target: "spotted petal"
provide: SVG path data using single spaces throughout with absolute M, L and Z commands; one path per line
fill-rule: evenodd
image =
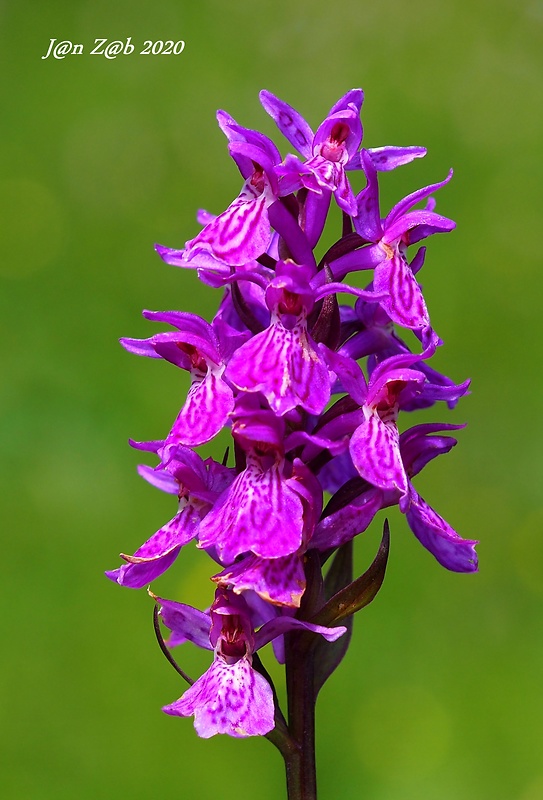
M 276 466 L 264 471 L 251 464 L 236 479 L 230 488 L 221 495 L 213 508 L 204 519 L 199 528 L 199 548 L 216 547 L 223 563 L 231 564 L 238 555 L 251 551 L 262 558 L 276 558 L 288 555 L 298 550 L 302 542 L 303 521 L 303 507 L 301 498 L 291 485 L 294 481 L 285 480 Z
M 352 459 L 355 466 L 360 475 L 373 485 L 385 490 L 391 490 L 398 489 L 403 495 L 407 490 L 407 479 L 399 450 L 399 435 L 395 422 L 385 422 L 375 413 L 371 413 L 355 431 L 351 440 L 350 449 Z
M 234 737 L 242 737 L 267 734 L 274 726 L 274 703 L 272 690 L 265 678 L 253 669 L 249 658 L 245 657 L 233 664 L 228 664 L 218 656 L 211 666 L 183 695 L 179 700 L 163 709 L 167 714 L 184 717 L 194 715 L 194 725 L 199 737 L 208 738 L 218 733 L 227 734 Z
M 398 146 L 383 146 L 385 147 L 373 148 L 368 150 L 376 169 L 380 171 L 390 171 L 400 166 L 411 162 L 413 159 L 422 157 L 426 155 L 426 148 L 418 146 L 396 147 Z
M 213 578 L 214 582 L 228 584 L 236 594 L 249 590 L 253 590 L 265 600 L 276 605 L 291 607 L 299 607 L 306 583 L 303 565 L 303 556 L 295 553 L 291 555 L 274 559 L 263 559 L 253 555 L 247 557 L 227 568 Z
M 287 139 L 304 157 L 309 158 L 311 154 L 311 149 L 314 135 L 312 130 L 304 118 L 291 106 L 277 97 L 267 90 L 262 90 L 259 95 L 261 103 L 265 110 L 274 120 L 280 131 Z
M 177 418 L 166 440 L 166 444 L 180 444 L 192 446 L 197 446 L 209 441 L 221 430 L 234 406 L 233 394 L 232 390 L 222 379 L 222 369 L 209 369 L 204 378 L 195 377 L 188 393 L 186 401 Z
M 388 293 L 388 297 L 381 299 L 380 303 L 394 322 L 406 328 L 417 329 L 428 327 L 430 322 L 428 313 L 422 292 L 403 254 L 397 249 L 392 250 L 388 245 L 386 256 L 376 268 L 374 275 L 374 292 Z
M 311 414 L 320 414 L 330 398 L 330 381 L 328 369 L 323 358 L 308 335 L 305 326 L 300 324 L 288 331 L 278 320 L 266 330 L 256 335 L 236 352 L 227 367 L 226 376 L 237 388 L 249 392 L 262 392 L 276 414 L 283 415 L 299 405 Z

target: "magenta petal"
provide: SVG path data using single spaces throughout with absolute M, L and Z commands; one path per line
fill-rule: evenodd
M 438 455 L 449 452 L 457 443 L 456 439 L 450 436 L 436 435 L 442 431 L 461 430 L 465 425 L 438 423 L 425 423 L 413 427 L 402 433 L 400 437 L 400 448 L 404 465 L 411 478 L 419 473 L 425 465 Z
M 363 90 L 359 88 L 351 89 L 344 95 L 333 105 L 328 114 L 328 116 L 347 109 L 350 104 L 354 104 L 357 115 L 359 115 L 364 98 L 364 94 Z
M 179 716 L 194 716 L 194 725 L 199 737 L 208 738 L 218 733 L 223 733 L 235 737 L 243 737 L 255 735 L 264 735 L 274 728 L 274 704 L 272 690 L 265 678 L 253 669 L 247 656 L 232 664 L 228 664 L 218 656 L 211 666 L 184 694 L 179 700 L 163 709 L 167 714 Z
M 373 487 L 357 498 L 351 503 L 326 517 L 320 521 L 311 540 L 311 546 L 323 551 L 340 546 L 366 530 L 376 514 L 383 507 L 383 496 L 380 489 Z
M 331 370 L 333 370 L 340 382 L 342 390 L 346 392 L 360 405 L 364 405 L 367 395 L 367 385 L 366 380 L 361 368 L 355 360 L 339 352 L 335 352 L 321 344 L 320 348 L 326 358 Z
M 209 285 L 220 285 L 220 279 L 230 276 L 231 268 L 226 264 L 213 256 L 209 251 L 199 252 L 198 255 L 190 258 L 187 257 L 187 251 L 170 248 L 156 244 L 155 249 L 162 260 L 167 264 L 181 268 L 204 270 L 212 270 L 212 273 L 205 273 L 199 272 L 199 277 L 205 282 L 209 283 L 214 276 L 218 283 Z
M 150 561 L 132 564 L 133 563 L 125 564 L 115 570 L 107 571 L 105 573 L 108 578 L 122 586 L 130 588 L 138 589 L 148 585 L 167 570 L 175 560 L 180 550 L 180 546 L 168 552 L 163 556 Z
M 276 605 L 291 607 L 299 607 L 301 598 L 305 589 L 306 582 L 303 565 L 303 555 L 293 554 L 289 556 L 272 559 L 263 559 L 253 555 L 247 557 L 227 568 L 213 578 L 214 582 L 229 584 L 236 594 L 249 590 L 253 590 L 263 599 Z
M 427 550 L 431 552 L 440 564 L 450 570 L 458 572 L 473 572 L 478 570 L 478 561 L 475 546 L 478 542 L 474 540 L 466 540 L 459 536 L 449 524 L 426 503 L 416 492 L 412 489 L 406 514 L 408 523 L 415 535 Z
M 137 470 L 139 475 L 144 478 L 147 482 L 165 492 L 177 495 L 179 492 L 179 482 L 170 474 L 162 469 L 158 470 L 146 465 L 138 465 Z
M 211 618 L 209 614 L 196 609 L 191 606 L 151 595 L 160 606 L 160 615 L 165 625 L 172 631 L 171 639 L 189 641 L 201 648 L 211 650 L 210 636 Z
M 221 430 L 234 406 L 233 393 L 230 387 L 223 381 L 219 370 L 209 370 L 203 380 L 195 380 L 192 384 L 185 403 L 178 416 L 166 441 L 167 446 L 173 443 L 191 446 L 197 446 L 209 441 Z
M 106 573 L 109 578 L 124 586 L 131 588 L 141 588 L 154 580 L 166 571 L 178 555 L 180 548 L 193 539 L 196 535 L 202 514 L 202 504 L 194 505 L 188 502 L 176 516 L 149 538 L 132 556 L 121 555 L 129 563 L 116 570 Z
M 131 556 L 122 556 L 133 564 L 146 562 L 160 558 L 173 549 L 186 544 L 195 537 L 205 506 L 200 503 L 195 504 L 188 502 L 175 516 L 152 536 Z
M 153 345 L 151 338 L 145 339 L 138 339 L 126 337 L 122 337 L 119 341 L 122 346 L 129 352 L 132 354 L 154 358 L 159 358 L 161 357 L 156 351 Z
M 157 454 L 160 449 L 164 446 L 164 440 L 159 440 L 137 441 L 130 438 L 128 439 L 129 445 L 135 449 L 142 451 L 148 452 L 152 452 Z
M 343 168 L 339 170 L 337 177 L 337 187 L 334 194 L 339 207 L 348 214 L 352 216 L 356 215 L 357 211 L 357 202 L 347 177 Z
M 167 324 L 173 326 L 187 335 L 187 339 L 183 340 L 198 346 L 202 344 L 215 348 L 210 354 L 211 359 L 217 361 L 218 357 L 217 352 L 218 342 L 211 324 L 199 316 L 193 313 L 177 311 L 153 311 L 145 308 L 142 313 L 143 317 L 148 320 Z
M 418 146 L 399 147 L 395 146 L 383 146 L 385 147 L 373 148 L 368 150 L 376 169 L 380 171 L 389 171 L 408 163 L 415 159 L 426 155 L 426 148 Z
M 350 445 L 351 456 L 354 464 L 360 475 L 373 485 L 385 490 L 391 490 L 398 489 L 403 495 L 407 490 L 407 479 L 400 454 L 399 443 L 399 435 L 395 422 L 386 423 L 381 420 L 377 413 L 371 413 L 369 417 L 362 422 L 353 434 Z
M 270 200 L 265 193 L 255 197 L 245 191 L 221 214 L 204 228 L 197 237 L 187 243 L 184 258 L 189 261 L 203 252 L 207 252 L 220 261 L 232 266 L 241 266 L 255 259 L 267 250 L 271 234 L 267 210 Z
M 313 414 L 321 413 L 330 397 L 330 381 L 328 369 L 323 358 L 308 335 L 304 326 L 299 325 L 291 330 L 287 329 L 278 321 L 266 330 L 256 335 L 236 352 L 227 367 L 226 376 L 238 389 L 250 392 L 262 392 L 276 414 L 283 415 L 298 406 Z
M 343 635 L 348 629 L 344 626 L 328 627 L 317 625 L 288 616 L 280 616 L 264 624 L 255 635 L 255 649 L 259 649 L 277 637 L 291 630 L 304 630 L 319 634 L 329 642 L 335 641 Z
M 215 505 L 202 522 L 199 529 L 199 548 L 216 546 L 222 562 L 231 564 L 238 555 L 251 551 L 262 558 L 276 558 L 296 552 L 302 543 L 303 519 L 303 506 L 299 495 L 282 476 L 276 467 L 264 472 L 252 466 L 240 474 L 229 489 L 220 496 Z
M 306 158 L 310 157 L 313 138 L 313 132 L 304 118 L 291 106 L 277 97 L 267 90 L 262 90 L 259 95 L 261 104 L 267 113 L 273 118 L 281 132 L 294 147 Z
M 384 225 L 385 229 L 389 228 L 391 224 L 405 214 L 419 202 L 425 199 L 448 183 L 451 179 L 454 171 L 451 169 L 447 177 L 442 181 L 422 188 L 405 197 L 397 204 L 393 207 L 387 216 Z
M 426 328 L 429 324 L 429 317 L 422 292 L 410 268 L 402 254 L 396 250 L 392 256 L 385 259 L 376 267 L 374 277 L 374 291 L 388 293 L 389 297 L 380 300 L 381 305 L 389 315 L 394 322 L 407 328 L 413 329 Z

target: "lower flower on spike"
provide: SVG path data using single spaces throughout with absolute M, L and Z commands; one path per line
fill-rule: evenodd
M 208 738 L 218 733 L 224 733 L 234 737 L 264 735 L 273 729 L 275 714 L 273 692 L 267 680 L 252 667 L 253 653 L 274 639 L 290 630 L 301 629 L 318 633 L 329 641 L 334 641 L 347 630 L 342 626 L 331 628 L 316 625 L 285 616 L 272 619 L 255 632 L 250 609 L 245 599 L 224 588 L 218 588 L 209 614 L 186 605 L 152 596 L 161 605 L 160 614 L 165 624 L 172 632 L 172 642 L 188 640 L 203 648 L 214 650 L 214 661 L 207 671 L 175 702 L 162 708 L 167 714 L 184 717 L 194 715 L 194 724 L 199 737 Z

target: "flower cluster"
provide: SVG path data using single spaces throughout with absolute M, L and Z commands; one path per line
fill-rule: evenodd
M 272 640 L 277 660 L 283 660 L 283 634 L 295 630 L 311 631 L 333 642 L 346 628 L 325 627 L 300 618 L 299 605 L 308 585 L 305 566 L 311 550 L 324 562 L 332 552 L 363 532 L 381 509 L 397 504 L 414 534 L 439 563 L 451 570 L 468 573 L 477 569 L 475 542 L 463 539 L 419 494 L 411 481 L 435 456 L 448 452 L 456 442 L 448 433 L 463 426 L 431 423 L 399 425 L 399 415 L 443 401 L 451 408 L 468 389 L 469 381 L 457 384 L 428 365 L 441 341 L 434 330 L 417 276 L 424 263 L 426 248 L 418 244 L 433 234 L 453 230 L 454 222 L 436 213 L 434 195 L 453 175 L 404 197 L 383 218 L 377 176 L 425 155 L 424 147 L 362 148 L 361 89 L 353 89 L 334 105 L 315 133 L 296 109 L 264 90 L 260 102 L 296 153 L 282 157 L 274 142 L 261 133 L 244 127 L 222 110 L 216 116 L 244 182 L 238 197 L 218 216 L 200 212 L 201 231 L 180 250 L 157 245 L 157 252 L 167 264 L 196 270 L 201 281 L 223 293 L 212 323 L 192 313 L 143 311 L 145 318 L 171 327 L 144 340 L 121 339 L 130 353 L 163 359 L 191 374 L 191 389 L 168 434 L 161 441 L 131 442 L 135 448 L 157 454 L 158 466 L 138 468 L 143 479 L 179 498 L 175 515 L 107 577 L 126 587 L 141 588 L 166 571 L 191 539 L 215 561 L 216 596 L 208 612 L 159 598 L 162 621 L 171 630 L 170 647 L 188 640 L 215 653 L 212 665 L 166 713 L 194 717 L 198 733 L 205 737 L 218 733 L 243 736 L 268 733 L 274 726 L 274 698 L 269 682 L 252 664 L 255 651 Z M 193 449 L 210 441 L 227 426 L 233 438 L 234 467 L 203 458 Z M 333 198 L 343 220 L 340 239 L 316 257 Z M 364 290 L 348 283 L 349 276 L 362 270 L 370 272 Z M 364 188 L 356 195 L 348 173 L 361 173 Z M 398 328 L 411 330 L 415 353 L 400 335 Z M 350 305 L 338 304 L 340 293 L 354 299 Z M 325 492 L 333 495 L 323 511 Z

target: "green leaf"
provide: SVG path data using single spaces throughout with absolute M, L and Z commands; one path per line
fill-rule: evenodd
M 340 589 L 330 598 L 319 612 L 311 618 L 310 622 L 321 625 L 332 626 L 342 622 L 367 605 L 374 599 L 382 585 L 384 579 L 388 558 L 390 539 L 388 520 L 385 519 L 382 539 L 376 557 L 366 572 L 356 580 Z M 336 566 L 334 561 L 331 570 Z M 332 578 L 331 583 L 336 579 Z
M 324 590 L 325 600 L 327 601 L 338 592 L 352 582 L 353 578 L 353 541 L 350 540 L 339 548 L 336 552 L 331 565 L 324 580 Z
M 350 643 L 354 619 L 351 617 L 344 622 L 347 631 L 341 637 L 334 642 L 328 642 L 321 637 L 318 637 L 311 654 L 314 665 L 314 692 L 315 698 L 326 681 L 332 674 L 341 662 L 346 653 Z
M 334 642 L 327 642 L 319 636 L 314 643 L 311 657 L 314 663 L 314 692 L 316 696 L 326 681 L 340 664 L 347 651 L 350 642 L 352 631 L 352 619 L 346 621 L 347 632 Z M 353 562 L 353 543 L 351 539 L 336 551 L 331 565 L 324 580 L 324 596 L 327 601 L 343 588 L 352 582 Z

